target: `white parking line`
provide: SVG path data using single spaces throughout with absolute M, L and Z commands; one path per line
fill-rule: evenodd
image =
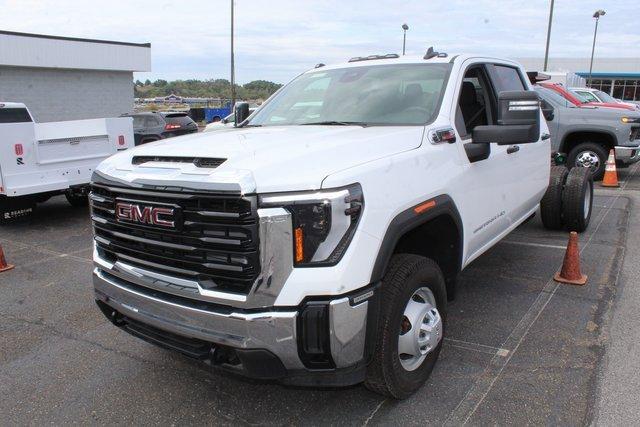
M 473 415 L 485 399 L 519 347 L 556 292 L 560 285 L 551 278 L 547 283 L 527 312 L 521 319 L 502 345 L 504 349 L 511 349 L 506 357 L 501 357 L 497 354 L 493 357 L 483 372 L 467 392 L 464 397 L 450 414 L 443 425 L 458 426 L 467 424 Z M 618 188 L 613 201 L 601 217 L 586 243 L 580 248 L 580 255 L 588 247 L 611 209 L 626 187 L 626 183 Z M 638 170 L 640 163 L 637 163 L 629 174 L 628 183 Z
M 509 354 L 509 350 L 502 348 L 495 347 L 466 341 L 449 338 L 445 338 L 445 343 L 453 347 L 459 348 L 467 350 L 475 351 L 487 354 L 498 355 L 505 357 Z
M 539 243 L 523 242 L 507 240 L 503 240 L 499 243 L 511 244 L 516 245 L 526 246 L 537 247 L 545 248 L 560 249 L 565 250 L 566 248 L 565 246 L 557 245 L 543 244 Z

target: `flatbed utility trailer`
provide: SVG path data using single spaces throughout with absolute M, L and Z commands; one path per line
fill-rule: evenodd
M 133 146 L 132 118 L 110 118 L 41 123 L 35 123 L 25 104 L 0 102 L 0 222 L 31 214 L 37 203 L 45 201 L 53 195 L 64 194 L 72 205 L 80 205 L 86 203 L 88 185 L 92 174 L 98 164 L 109 156 Z

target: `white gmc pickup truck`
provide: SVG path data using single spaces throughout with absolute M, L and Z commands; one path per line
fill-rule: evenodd
M 248 118 L 248 104 L 236 106 L 236 130 L 193 135 L 151 143 L 116 155 L 103 162 L 94 174 L 90 198 L 95 236 L 93 285 L 98 306 L 115 325 L 140 338 L 247 376 L 299 385 L 347 385 L 361 382 L 374 391 L 397 398 L 407 397 L 424 383 L 436 363 L 446 331 L 446 303 L 455 296 L 457 275 L 468 264 L 542 208 L 544 225 L 582 230 L 589 224 L 593 184 L 586 169 L 551 168 L 548 132 L 536 94 L 519 64 L 499 58 L 438 53 L 430 49 L 424 57 L 399 57 L 395 54 L 354 58 L 334 66 L 319 65 L 282 88 Z
M 31 213 L 38 202 L 42 202 L 57 194 L 64 194 L 72 205 L 86 205 L 89 185 L 92 175 L 98 163 L 115 153 L 133 146 L 132 118 L 111 118 L 39 123 L 35 123 L 27 107 L 22 103 L 0 101 L 0 223 L 22 217 Z

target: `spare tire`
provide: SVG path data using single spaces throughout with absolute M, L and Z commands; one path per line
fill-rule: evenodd
M 588 226 L 591 216 L 593 201 L 593 177 L 589 170 L 585 168 L 574 168 L 569 171 L 566 181 L 562 197 L 562 209 L 563 219 L 566 229 L 570 231 L 583 232 Z
M 562 205 L 563 189 L 569 172 L 567 168 L 563 166 L 551 166 L 551 171 L 549 185 L 545 194 L 540 203 L 541 219 L 545 228 L 552 230 L 558 230 L 563 228 Z

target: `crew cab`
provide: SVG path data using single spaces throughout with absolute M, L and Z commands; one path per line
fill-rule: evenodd
M 308 70 L 281 89 L 249 117 L 247 103 L 237 105 L 233 130 L 185 136 L 137 147 L 105 160 L 94 173 L 91 200 L 95 244 L 93 281 L 98 307 L 115 325 L 138 337 L 245 376 L 299 385 L 340 386 L 361 383 L 383 395 L 405 399 L 425 382 L 435 364 L 445 336 L 447 302 L 456 295 L 456 279 L 461 270 L 538 211 L 550 188 L 558 196 L 564 186 L 573 188 L 563 206 L 572 208 L 560 216 L 558 203 L 552 211 L 542 206 L 545 219 L 584 229 L 590 219 L 592 182 L 584 169 L 551 174 L 549 132 L 534 91 L 519 63 L 491 56 L 451 55 L 430 50 L 424 56 L 373 55 Z M 565 177 L 552 186 L 550 177 Z
M 75 206 L 87 203 L 88 187 L 92 174 L 100 162 L 111 155 L 133 146 L 131 118 L 114 118 L 42 123 L 35 123 L 25 104 L 13 102 L 0 102 L 0 222 L 10 220 L 29 215 L 38 203 L 46 200 L 55 194 L 65 194 L 69 202 Z

